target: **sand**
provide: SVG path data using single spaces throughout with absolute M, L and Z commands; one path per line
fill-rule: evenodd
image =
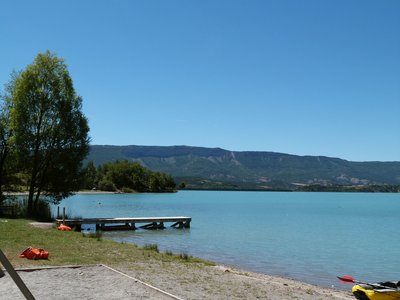
M 61 268 L 37 270 L 29 272 L 23 271 L 18 271 L 18 273 L 32 294 L 37 300 L 44 299 L 139 299 L 174 299 L 135 280 L 122 275 L 111 270 L 103 266 L 84 266 L 77 268 Z M 25 299 L 23 295 L 7 273 L 6 276 L 0 279 L 0 299 L 8 300 L 10 299 L 21 300 Z
M 349 292 L 323 288 L 284 278 L 242 271 L 221 266 L 209 266 L 180 263 L 168 263 L 156 261 L 152 261 L 147 264 L 135 265 L 135 264 L 112 268 L 102 265 L 81 266 L 77 268 L 49 268 L 27 272 L 18 270 L 18 273 L 36 299 L 167 299 L 314 299 L 354 299 Z M 4 277 L 0 278 L 0 300 L 25 299 L 7 272 Z

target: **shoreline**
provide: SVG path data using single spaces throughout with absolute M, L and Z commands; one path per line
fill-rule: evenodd
M 229 266 L 212 261 L 215 265 L 202 267 L 189 268 L 183 263 L 177 263 L 167 264 L 164 262 L 153 262 L 149 263 L 151 270 L 157 269 L 156 274 L 146 268 L 137 270 L 135 266 L 119 266 L 121 271 L 185 299 L 276 299 L 280 300 L 289 299 L 301 299 L 305 300 L 324 299 L 355 299 L 350 289 L 340 289 L 339 286 L 326 287 L 287 277 L 257 272 L 248 270 L 235 266 Z M 173 284 L 177 282 L 181 283 L 179 285 Z
M 178 261 L 168 261 L 152 258 L 145 262 L 110 263 L 111 267 L 126 275 L 137 279 L 145 284 L 154 287 L 183 299 L 276 299 L 280 300 L 296 298 L 305 300 L 322 299 L 355 299 L 349 289 L 341 289 L 337 286 L 326 287 L 279 275 L 275 275 L 247 270 L 238 266 L 228 265 L 213 261 L 207 261 L 198 256 L 193 259 L 199 259 L 198 263 L 189 263 L 184 260 Z M 48 223 L 44 226 L 39 223 L 31 223 L 34 227 L 45 228 L 52 228 L 54 223 Z M 56 276 L 63 276 L 64 266 L 55 266 Z M 119 243 L 111 239 L 103 238 L 115 244 Z M 132 246 L 142 248 L 134 243 L 126 243 Z M 91 277 L 96 278 L 97 274 L 90 274 Z M 92 267 L 92 265 L 83 265 L 83 267 Z M 154 299 L 158 298 L 153 295 Z
M 103 298 L 95 293 L 106 287 L 111 299 L 145 298 L 148 292 L 130 281 L 123 283 L 119 274 L 108 275 L 110 279 L 106 279 L 97 268 L 90 270 L 82 269 L 78 273 L 71 274 L 73 268 L 63 268 L 59 266 L 96 265 L 105 265 L 147 284 L 183 299 L 295 299 L 313 300 L 318 299 L 354 299 L 350 292 L 337 289 L 326 288 L 287 278 L 263 274 L 221 265 L 190 257 L 184 257 L 139 247 L 133 244 L 121 243 L 106 239 L 90 238 L 76 232 L 56 231 L 52 223 L 38 224 L 30 220 L 0 219 L 0 238 L 2 242 L 2 250 L 15 268 L 39 268 L 57 266 L 50 271 L 41 270 L 39 274 L 24 272 L 24 280 L 29 288 L 33 288 L 33 294 L 38 293 L 44 299 L 56 299 L 52 294 L 44 295 L 54 290 L 46 285 L 50 280 L 53 284 L 55 278 L 62 280 L 68 277 L 68 285 L 59 283 L 63 290 L 62 296 L 71 298 L 82 293 L 91 295 L 86 299 L 96 299 Z M 50 253 L 49 260 L 30 260 L 18 258 L 18 254 L 28 246 L 43 248 Z M 7 276 L 1 279 L 0 292 L 0 299 L 8 299 L 12 289 L 18 289 L 12 281 L 10 290 L 4 282 Z M 118 283 L 118 288 L 112 284 L 110 282 Z M 157 296 L 150 299 L 162 299 Z M 49 278 L 48 282 L 42 278 Z M 52 274 L 45 277 L 48 272 Z
M 291 286 L 302 290 L 306 289 L 308 293 L 315 293 L 324 295 L 327 294 L 337 294 L 343 296 L 351 296 L 350 290 L 345 288 L 345 284 L 341 289 L 339 281 L 337 281 L 338 285 L 333 285 L 330 287 L 320 285 L 281 275 L 264 273 L 250 270 L 236 265 L 227 265 L 223 263 L 198 257 L 194 257 L 194 258 L 202 261 L 211 263 L 213 265 L 205 267 L 212 269 L 217 272 L 211 272 L 215 275 L 220 276 L 218 273 L 228 273 L 252 280 L 257 280 L 264 283 L 266 281 L 270 283 L 286 286 Z M 44 229 L 54 228 L 54 223 L 30 222 L 31 226 Z M 125 272 L 132 275 L 137 275 L 137 273 L 133 272 L 130 267 L 123 266 L 119 265 L 118 267 Z M 134 243 L 133 243 L 126 243 L 135 247 L 144 248 Z M 105 239 L 113 243 L 118 243 L 117 241 L 103 237 Z M 149 276 L 145 271 L 141 276 Z M 149 281 L 155 280 L 150 276 Z M 179 253 L 172 254 L 179 256 Z

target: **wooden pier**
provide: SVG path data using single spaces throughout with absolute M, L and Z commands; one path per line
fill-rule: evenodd
M 190 228 L 191 217 L 179 216 L 174 217 L 134 217 L 112 218 L 95 218 L 73 219 L 56 219 L 56 224 L 63 224 L 75 229 L 75 230 L 80 231 L 83 224 L 84 225 L 95 224 L 97 230 L 135 230 L 139 228 L 146 229 L 165 229 L 164 223 L 173 223 L 170 227 L 181 228 Z M 137 227 L 137 224 L 145 224 L 140 226 Z

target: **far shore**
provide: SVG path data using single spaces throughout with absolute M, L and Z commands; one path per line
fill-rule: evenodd
M 114 192 L 106 191 L 88 190 L 83 190 L 81 191 L 73 192 L 73 194 L 92 195 L 111 194 L 123 194 L 123 192 Z M 6 192 L 3 194 L 7 195 L 12 196 L 28 196 L 29 194 L 29 192 Z M 135 194 L 137 193 L 133 193 L 131 194 Z

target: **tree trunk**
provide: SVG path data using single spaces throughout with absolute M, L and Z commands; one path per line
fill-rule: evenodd
M 40 196 L 41 191 L 39 189 L 36 193 L 36 195 L 33 205 L 33 210 L 35 213 L 36 214 L 38 213 L 37 208 L 38 203 Z
M 32 157 L 33 161 L 33 164 L 31 176 L 29 193 L 28 200 L 28 209 L 27 213 L 29 217 L 34 216 L 35 212 L 35 209 L 36 205 L 34 205 L 34 200 L 35 190 L 38 173 L 39 167 L 39 152 L 41 140 L 40 141 L 41 135 L 41 130 L 44 113 L 44 112 L 45 111 L 41 110 L 37 126 L 36 125 L 35 146 L 34 152 Z
M 32 217 L 34 213 L 33 208 L 33 204 L 34 192 L 35 186 L 34 182 L 35 180 L 33 174 L 32 174 L 29 191 L 28 200 L 27 215 L 28 217 Z
M 5 161 L 7 157 L 8 152 L 6 146 L 3 147 L 5 148 L 1 151 L 0 164 L 0 204 L 2 203 L 4 199 L 3 194 L 3 186 L 5 182 L 4 178 L 5 174 L 4 167 L 5 169 Z
M 0 206 L 4 200 L 3 192 L 1 182 L 0 185 Z
M 37 170 L 38 168 L 37 155 L 33 157 L 34 160 L 33 167 L 30 180 L 30 185 L 29 189 L 28 202 L 27 215 L 30 217 L 34 216 L 35 212 L 34 202 L 35 190 L 36 183 L 37 179 Z

